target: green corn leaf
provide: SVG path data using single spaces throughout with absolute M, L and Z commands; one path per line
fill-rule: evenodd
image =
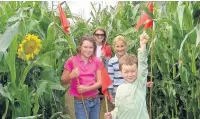
M 10 45 L 12 41 L 16 35 L 19 31 L 18 32 L 19 28 L 20 22 L 16 22 L 15 24 L 7 28 L 5 32 L 0 37 L 0 52 L 2 52 L 6 51 L 6 50 Z

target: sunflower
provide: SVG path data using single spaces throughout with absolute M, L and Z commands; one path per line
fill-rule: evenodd
M 17 53 L 19 58 L 23 59 L 24 60 L 29 60 L 34 58 L 34 56 L 38 54 L 42 46 L 41 44 L 41 40 L 38 38 L 39 37 L 33 34 L 31 34 L 33 35 L 29 34 L 27 35 L 26 36 L 24 40 L 23 40 L 21 44 L 19 44 L 18 52 Z

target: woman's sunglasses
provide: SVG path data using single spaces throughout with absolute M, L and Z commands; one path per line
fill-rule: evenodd
M 103 37 L 106 35 L 103 34 L 95 34 L 96 37 L 101 37 L 99 36 Z

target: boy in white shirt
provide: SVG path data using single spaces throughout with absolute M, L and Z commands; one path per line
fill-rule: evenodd
M 105 113 L 105 119 L 149 119 L 149 116 L 147 111 L 146 102 L 146 87 L 148 70 L 147 57 L 146 44 L 149 38 L 149 36 L 145 33 L 143 33 L 140 37 L 140 47 L 138 50 L 138 59 L 136 56 L 126 55 L 121 58 L 119 62 L 119 65 L 121 73 L 125 81 L 125 83 L 120 85 L 117 89 L 115 100 L 115 108 L 112 112 Z M 153 85 L 152 81 L 147 83 L 150 83 L 147 85 Z

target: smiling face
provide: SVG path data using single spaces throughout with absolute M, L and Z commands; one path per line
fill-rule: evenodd
M 122 41 L 118 40 L 120 41 L 116 41 L 114 45 L 115 55 L 116 53 L 117 57 L 121 57 L 125 55 L 126 53 L 126 44 Z
M 80 52 L 83 57 L 88 58 L 89 58 L 93 55 L 94 51 L 94 46 L 92 42 L 86 40 L 85 39 L 80 47 Z
M 96 44 L 93 36 L 88 35 L 84 35 L 80 41 L 80 45 L 78 51 L 80 54 L 82 56 L 87 59 L 91 57 L 91 56 L 95 56 L 96 50 Z
M 105 34 L 104 31 L 100 30 L 97 30 L 94 34 L 94 36 L 96 40 L 97 45 L 102 45 L 105 38 Z
M 134 82 L 137 78 L 137 64 L 129 65 L 124 65 L 126 64 L 122 65 L 121 69 L 122 67 L 121 73 L 124 78 L 125 81 L 129 83 L 130 83 Z
M 134 55 L 124 55 L 124 56 L 120 58 L 119 63 L 119 68 L 123 77 L 125 81 L 125 82 L 130 83 L 134 82 L 137 78 L 138 66 L 137 68 L 138 62 L 138 60 L 136 56 Z

